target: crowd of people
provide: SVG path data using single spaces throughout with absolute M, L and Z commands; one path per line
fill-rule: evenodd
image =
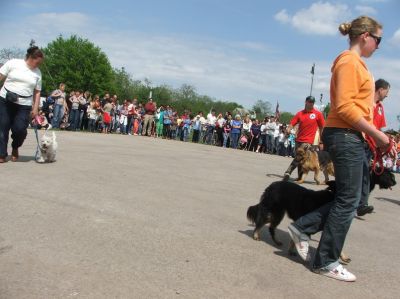
M 217 114 L 215 110 L 211 110 L 206 116 L 200 110 L 196 114 L 186 109 L 181 115 L 170 105 L 158 105 L 151 98 L 140 103 L 137 98 L 127 99 L 119 103 L 117 94 L 111 97 L 108 92 L 101 98 L 97 95 L 93 96 L 90 92 L 72 91 L 67 95 L 65 91 L 65 84 L 61 83 L 58 89 L 54 90 L 47 98 L 42 99 L 40 114 L 42 127 L 78 131 L 100 132 L 106 134 L 111 133 L 127 135 L 139 135 L 187 142 L 202 143 L 229 148 L 246 150 L 261 153 L 277 154 L 283 156 L 294 157 L 296 129 L 287 130 L 287 125 L 280 122 L 275 115 L 267 116 L 260 120 L 247 114 L 243 116 L 229 112 Z

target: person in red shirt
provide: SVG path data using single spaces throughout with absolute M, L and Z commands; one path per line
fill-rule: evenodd
M 375 83 L 375 89 L 374 102 L 375 102 L 373 118 L 373 122 L 375 126 L 378 130 L 380 130 L 384 127 L 386 127 L 386 123 L 383 105 L 382 104 L 383 100 L 388 96 L 390 85 L 386 80 L 382 79 L 378 79 Z
M 154 118 L 154 116 L 156 109 L 156 105 L 154 104 L 152 99 L 150 98 L 149 100 L 144 107 L 145 111 L 144 121 L 142 131 L 142 136 L 145 136 L 147 130 L 147 136 L 151 137 L 151 131 Z
M 317 143 L 320 139 L 320 135 L 324 126 L 325 122 L 322 113 L 314 108 L 315 98 L 312 96 L 308 96 L 305 101 L 305 108 L 297 113 L 293 118 L 287 128 L 287 132 L 290 132 L 294 126 L 298 125 L 296 140 L 296 150 L 300 147 L 306 149 Z M 296 168 L 298 168 L 298 178 L 302 177 L 301 176 L 301 170 L 298 166 L 298 162 L 295 157 L 286 171 L 283 178 L 284 181 L 288 181 L 292 172 Z M 319 135 L 316 134 L 319 129 Z
M 388 96 L 390 85 L 386 80 L 382 79 L 378 79 L 375 83 L 374 105 L 373 118 L 373 123 L 375 127 L 379 130 L 386 127 L 386 123 L 383 105 L 382 104 L 383 100 Z M 368 204 L 369 190 L 365 190 L 367 191 L 363 192 L 357 210 L 357 216 L 363 216 L 371 213 L 374 211 L 374 207 Z M 368 159 L 372 159 L 372 154 L 370 151 Z

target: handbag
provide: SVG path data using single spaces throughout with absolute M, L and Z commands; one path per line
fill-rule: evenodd
M 18 99 L 21 98 L 27 98 L 32 97 L 32 95 L 30 96 L 21 96 L 16 93 L 10 91 L 6 88 L 5 87 L 6 93 L 6 98 L 5 96 L 6 101 L 8 101 L 14 103 L 18 102 Z

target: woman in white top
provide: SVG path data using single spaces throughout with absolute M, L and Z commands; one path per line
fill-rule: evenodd
M 39 67 L 44 58 L 43 52 L 37 46 L 32 46 L 27 50 L 26 59 L 12 59 L 6 62 L 0 69 L 0 81 L 5 80 L 4 84 L 0 91 L 0 163 L 6 162 L 9 133 L 11 129 L 12 147 L 12 153 L 11 160 L 15 162 L 19 156 L 18 148 L 22 145 L 27 135 L 27 128 L 31 119 L 37 116 L 40 100 L 40 94 L 42 82 L 42 76 Z

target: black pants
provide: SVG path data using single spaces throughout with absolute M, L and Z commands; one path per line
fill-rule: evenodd
M 6 158 L 8 154 L 7 153 L 7 148 L 9 136 L 10 129 L 12 133 L 11 136 L 12 140 L 13 140 L 11 145 L 13 149 L 18 149 L 23 143 L 27 135 L 27 128 L 30 122 L 30 118 L 31 106 L 19 105 L 5 100 L 4 98 L 0 97 L 0 158 Z
M 196 130 L 194 129 L 193 131 L 192 142 L 198 143 L 199 141 L 199 136 L 200 130 Z

